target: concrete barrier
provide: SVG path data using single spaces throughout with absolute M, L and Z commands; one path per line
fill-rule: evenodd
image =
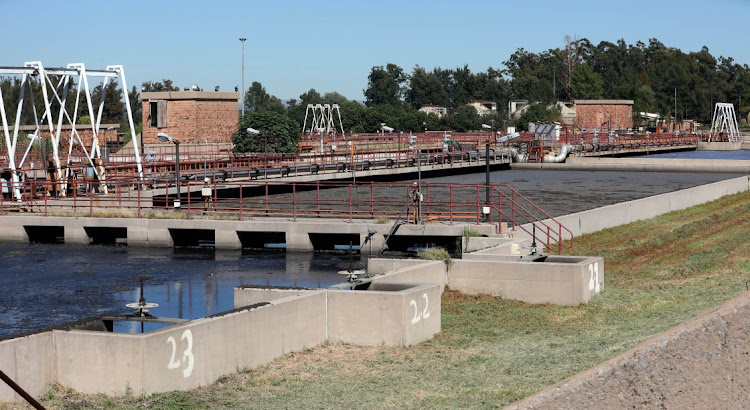
M 384 283 L 435 283 L 439 285 L 442 291 L 447 283 L 447 267 L 444 261 L 420 260 L 376 259 L 375 258 L 368 259 L 368 275 L 372 278 L 374 282 Z
M 356 245 L 362 244 L 369 232 L 379 231 L 361 251 L 366 254 L 378 254 L 384 244 L 384 235 L 388 233 L 390 225 L 361 222 L 349 222 L 338 220 L 322 220 L 300 219 L 296 221 L 279 218 L 243 221 L 208 220 L 159 219 L 67 217 L 43 217 L 32 215 L 22 215 L 0 216 L 0 241 L 28 243 L 29 237 L 23 226 L 58 226 L 63 228 L 65 243 L 84 244 L 90 243 L 90 238 L 85 228 L 126 228 L 126 245 L 141 247 L 173 247 L 175 243 L 170 231 L 185 229 L 213 231 L 215 249 L 238 250 L 243 247 L 238 233 L 255 232 L 276 232 L 283 233 L 287 251 L 296 252 L 312 252 L 314 248 L 309 234 L 330 234 L 334 235 L 350 234 L 354 236 Z M 400 229 L 396 237 L 411 236 L 415 237 L 432 236 L 461 237 L 466 226 L 470 226 L 481 235 L 493 235 L 498 226 L 491 224 L 476 225 L 462 224 L 451 225 L 439 223 L 422 225 L 418 232 L 405 229 Z
M 603 257 L 593 257 L 549 256 L 545 262 L 520 262 L 517 257 L 508 256 L 493 260 L 455 260 L 447 275 L 450 288 L 468 294 L 485 294 L 536 304 L 550 303 L 561 305 L 576 305 L 588 302 L 591 297 L 604 289 L 604 270 Z
M 43 332 L 13 339 L 0 341 L 0 370 L 22 387 L 26 392 L 35 397 L 41 396 L 47 389 L 50 384 L 56 381 L 55 374 L 56 369 L 54 361 L 54 345 L 52 332 Z M 0 381 L 0 403 L 5 402 L 22 401 L 21 397 L 4 383 Z
M 727 141 L 721 142 L 705 142 L 699 141 L 697 147 L 698 150 L 713 151 L 732 151 L 741 150 L 743 145 L 742 141 L 731 142 Z
M 372 282 L 367 290 L 328 290 L 328 318 L 329 340 L 333 342 L 340 342 L 361 345 L 377 345 L 382 344 L 400 346 L 409 346 L 431 338 L 440 331 L 441 319 L 441 287 L 437 284 L 411 284 L 405 283 L 395 284 Z

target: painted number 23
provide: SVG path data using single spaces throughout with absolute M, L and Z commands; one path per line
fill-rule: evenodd
M 180 341 L 186 341 L 187 346 L 184 350 L 182 356 L 182 360 L 179 359 L 175 360 L 175 357 L 177 349 L 177 344 L 174 337 L 170 336 L 166 341 L 172 345 L 172 350 L 171 357 L 168 364 L 168 369 L 179 369 L 183 363 L 186 365 L 183 371 L 183 377 L 187 378 L 191 375 L 194 364 L 194 357 L 192 351 L 193 341 L 191 329 L 186 329 L 182 334 Z
M 417 303 L 414 299 L 410 301 L 410 306 L 412 306 L 414 310 L 414 315 L 411 321 L 412 324 L 416 324 L 422 319 L 426 319 L 430 317 L 429 304 L 428 297 L 425 292 L 422 296 L 424 300 L 424 307 L 420 313 Z

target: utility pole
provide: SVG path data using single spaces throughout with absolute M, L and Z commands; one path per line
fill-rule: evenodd
M 245 73 L 244 62 L 245 64 L 244 55 L 244 49 L 245 41 L 248 39 L 244 38 L 239 38 L 242 44 L 242 78 L 241 82 L 242 86 L 241 91 L 241 110 L 243 117 L 245 113 L 245 102 L 244 98 L 245 94 L 244 79 Z

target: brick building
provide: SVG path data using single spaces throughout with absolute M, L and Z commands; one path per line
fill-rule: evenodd
M 576 125 L 579 130 L 611 130 L 631 129 L 633 126 L 633 100 L 575 100 L 576 120 Z
M 233 92 L 173 91 L 175 92 L 141 92 L 143 119 L 143 144 L 149 144 L 158 143 L 157 133 L 164 132 L 182 143 L 230 143 L 232 134 L 237 131 L 238 121 L 238 100 L 241 94 Z

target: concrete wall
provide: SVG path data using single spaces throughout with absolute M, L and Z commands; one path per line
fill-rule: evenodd
M 750 320 L 750 294 L 746 293 L 715 310 L 684 323 L 662 334 L 650 339 L 614 358 L 550 387 L 535 395 L 508 407 L 510 409 L 604 408 L 724 408 L 750 408 Z
M 449 285 L 452 289 L 469 294 L 486 294 L 531 303 L 549 303 L 561 305 L 575 305 L 588 302 L 591 297 L 603 290 L 604 280 L 604 272 L 603 257 L 574 257 L 550 256 L 546 262 L 521 262 L 512 260 L 509 255 L 506 260 L 455 260 L 448 274 Z
M 54 347 L 52 331 L 13 339 L 0 341 L 0 369 L 33 397 L 40 397 L 47 389 L 49 385 L 55 381 Z M 3 382 L 0 381 L 0 402 L 22 401 L 21 397 Z
M 368 275 L 374 278 L 372 282 L 387 283 L 435 283 L 440 285 L 442 290 L 447 283 L 446 264 L 442 261 L 408 260 L 386 259 L 380 259 L 372 258 L 368 260 Z
M 750 189 L 750 176 L 744 176 L 700 186 L 640 199 L 557 217 L 555 219 L 572 232 L 574 236 L 578 236 L 637 221 L 648 219 L 673 211 L 684 209 L 718 199 L 724 196 L 742 192 Z M 529 241 L 530 235 L 519 228 L 520 237 Z M 527 230 L 532 231 L 529 224 L 523 225 Z
M 590 157 L 569 156 L 564 163 L 518 164 L 513 167 L 528 169 L 532 168 L 537 169 L 581 170 L 649 172 L 698 172 L 744 174 L 750 172 L 750 164 L 744 160 L 712 160 L 678 159 L 634 158 Z
M 440 331 L 441 319 L 441 287 L 437 284 L 387 284 L 379 282 L 373 282 L 368 290 L 328 290 L 328 328 L 330 341 L 363 345 L 377 345 L 381 344 L 401 346 L 408 346 L 431 338 Z
M 270 288 L 248 287 L 234 287 L 234 302 L 233 307 L 236 309 L 244 306 L 248 306 L 264 302 L 270 302 L 289 297 L 295 297 L 303 295 L 314 290 L 308 289 L 282 289 Z
M 706 142 L 698 141 L 697 150 L 716 151 L 732 151 L 741 150 L 743 145 L 742 141 L 732 142 Z
M 129 388 L 136 393 L 145 392 L 143 363 L 145 351 L 144 337 L 139 335 L 119 334 L 74 330 L 69 331 L 55 330 L 51 332 L 55 339 L 54 355 L 56 367 L 56 381 L 65 386 L 69 386 L 82 393 L 104 393 L 114 395 L 124 395 Z
M 348 223 L 341 221 L 300 219 L 293 221 L 287 219 L 275 218 L 241 221 L 119 218 L 96 218 L 40 217 L 36 215 L 15 215 L 11 216 L 0 216 L 0 241 L 28 243 L 29 238 L 22 226 L 27 225 L 62 226 L 65 231 L 65 243 L 88 244 L 89 240 L 84 227 L 123 227 L 127 229 L 127 242 L 128 246 L 151 247 L 171 247 L 175 245 L 169 229 L 201 229 L 214 231 L 216 249 L 239 250 L 242 246 L 237 232 L 285 232 L 287 250 L 293 252 L 313 252 L 313 245 L 309 237 L 309 233 L 336 234 L 354 233 L 359 236 L 359 243 L 363 242 L 368 230 L 378 232 L 372 239 L 372 245 L 367 245 L 362 249 L 363 253 L 379 253 L 384 241 L 384 236 L 390 229 L 390 225 L 361 222 Z M 466 224 L 445 225 L 441 224 L 427 224 L 416 233 L 402 228 L 396 236 L 451 236 L 460 237 Z M 470 225 L 473 229 L 483 235 L 493 235 L 497 227 L 491 223 L 482 225 Z

